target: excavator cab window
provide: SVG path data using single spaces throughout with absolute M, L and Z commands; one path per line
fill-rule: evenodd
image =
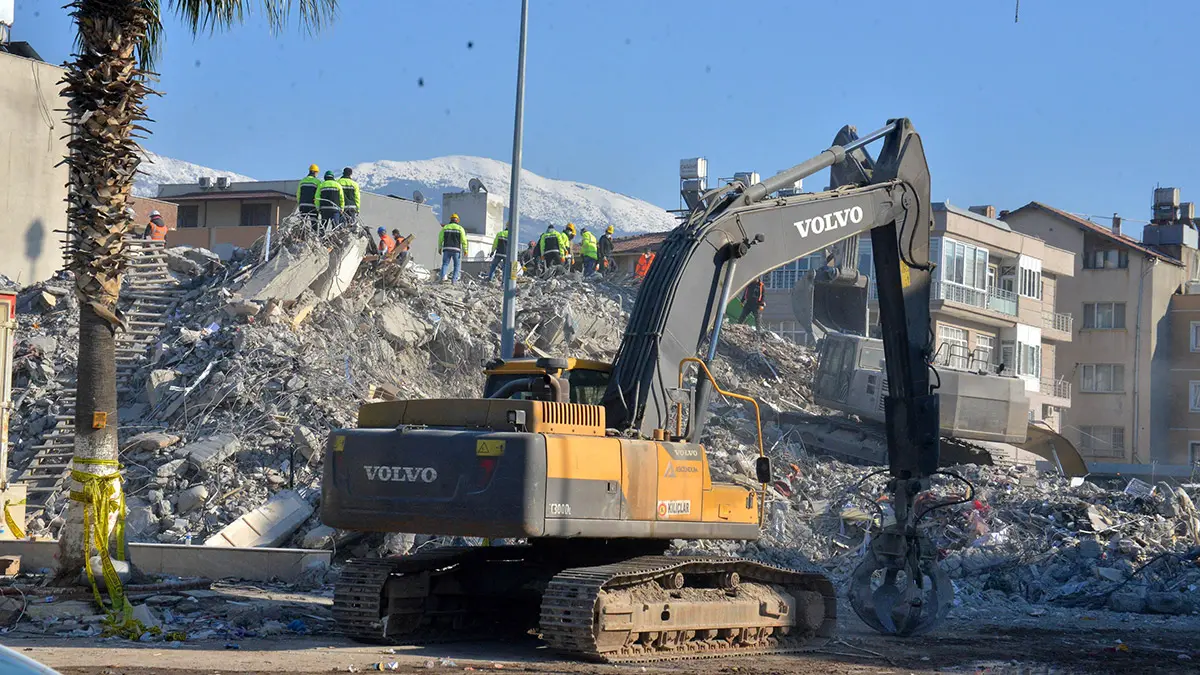
M 608 385 L 610 373 L 606 371 L 579 368 L 577 369 L 564 371 L 563 375 L 569 382 L 569 398 L 571 403 L 599 405 Z M 490 374 L 485 384 L 484 397 L 488 397 L 510 382 L 529 377 L 529 374 L 514 373 Z M 517 391 L 507 398 L 522 400 L 532 400 L 538 398 L 536 394 L 528 391 Z

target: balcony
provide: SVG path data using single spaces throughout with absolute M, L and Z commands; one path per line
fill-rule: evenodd
M 1040 391 L 1042 395 L 1061 399 L 1070 400 L 1072 388 L 1070 380 L 1060 379 L 1056 380 L 1052 379 L 1044 378 L 1040 380 Z
M 1070 336 L 1073 330 L 1073 315 L 1065 313 L 1048 312 L 1043 312 L 1043 328 L 1047 330 L 1057 331 Z
M 1011 316 L 1016 316 L 1017 310 L 1017 299 L 1014 293 L 994 287 L 984 290 L 946 281 L 933 281 L 931 289 L 931 299 L 938 299 L 988 310 Z

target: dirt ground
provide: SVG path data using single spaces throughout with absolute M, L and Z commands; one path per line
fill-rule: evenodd
M 396 662 L 398 673 L 497 671 L 552 674 L 633 673 L 652 675 L 695 673 L 706 675 L 780 675 L 786 673 L 850 675 L 949 673 L 1025 674 L 1054 673 L 1200 673 L 1200 617 L 1158 617 L 1064 610 L 1022 612 L 1001 610 L 956 612 L 935 633 L 917 638 L 898 639 L 876 635 L 851 616 L 842 615 L 839 637 L 817 653 L 701 660 L 618 666 L 564 661 L 540 647 L 534 639 L 504 643 L 454 643 L 431 646 L 390 648 L 358 644 L 334 636 L 245 640 L 230 649 L 219 639 L 171 646 L 165 643 L 141 644 L 113 640 L 42 638 L 0 639 L 5 644 L 68 675 L 182 675 L 371 672 L 375 664 Z

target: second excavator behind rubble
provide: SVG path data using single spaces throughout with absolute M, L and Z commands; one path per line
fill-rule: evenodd
M 357 639 L 392 642 L 418 641 L 529 624 L 550 647 L 572 656 L 615 662 L 804 650 L 823 645 L 835 631 L 837 602 L 832 582 L 820 571 L 787 569 L 740 558 L 664 556 L 671 539 L 759 539 L 769 464 L 760 442 L 755 485 L 713 480 L 702 439 L 713 393 L 738 398 L 720 389 L 705 365 L 714 358 L 722 313 L 732 294 L 763 272 L 868 231 L 873 243 L 889 389 L 885 405 L 893 521 L 876 533 L 851 588 L 851 605 L 863 620 L 882 632 L 909 634 L 929 629 L 945 613 L 952 593 L 913 507 L 938 465 L 938 398 L 930 384 L 929 286 L 930 178 L 920 138 L 907 119 L 895 119 L 876 132 L 826 151 L 762 183 L 729 185 L 702 195 L 686 221 L 664 240 L 636 300 L 617 356 L 611 365 L 566 359 L 511 360 L 492 364 L 484 398 L 398 401 L 365 405 L 356 428 L 333 431 L 324 468 L 322 521 L 340 529 L 522 539 L 525 544 L 440 549 L 394 559 L 350 561 L 335 587 L 334 616 L 342 630 Z M 861 181 L 823 192 L 774 197 L 778 189 L 825 168 L 852 161 L 860 148 L 883 138 L 883 149 Z

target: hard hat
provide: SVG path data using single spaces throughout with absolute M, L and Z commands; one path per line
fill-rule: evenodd
M 309 172 L 313 173 L 317 173 L 319 170 L 319 168 L 317 164 L 311 164 L 309 168 Z
M 610 224 L 605 230 L 607 234 L 613 234 L 614 232 L 614 227 Z
M 459 222 L 459 217 L 457 213 L 455 213 L 451 215 L 451 222 Z
M 331 171 L 326 171 L 324 175 L 324 179 L 327 180 L 333 180 L 335 176 L 333 172 Z
M 572 222 L 568 222 L 567 225 L 567 229 L 572 230 L 576 229 L 575 228 L 575 226 Z
M 160 216 L 161 215 L 159 211 L 157 210 L 152 210 L 150 214 L 149 213 L 150 217 Z
M 381 235 L 386 233 L 386 229 L 383 227 L 378 227 L 377 230 L 377 234 L 381 234 Z

